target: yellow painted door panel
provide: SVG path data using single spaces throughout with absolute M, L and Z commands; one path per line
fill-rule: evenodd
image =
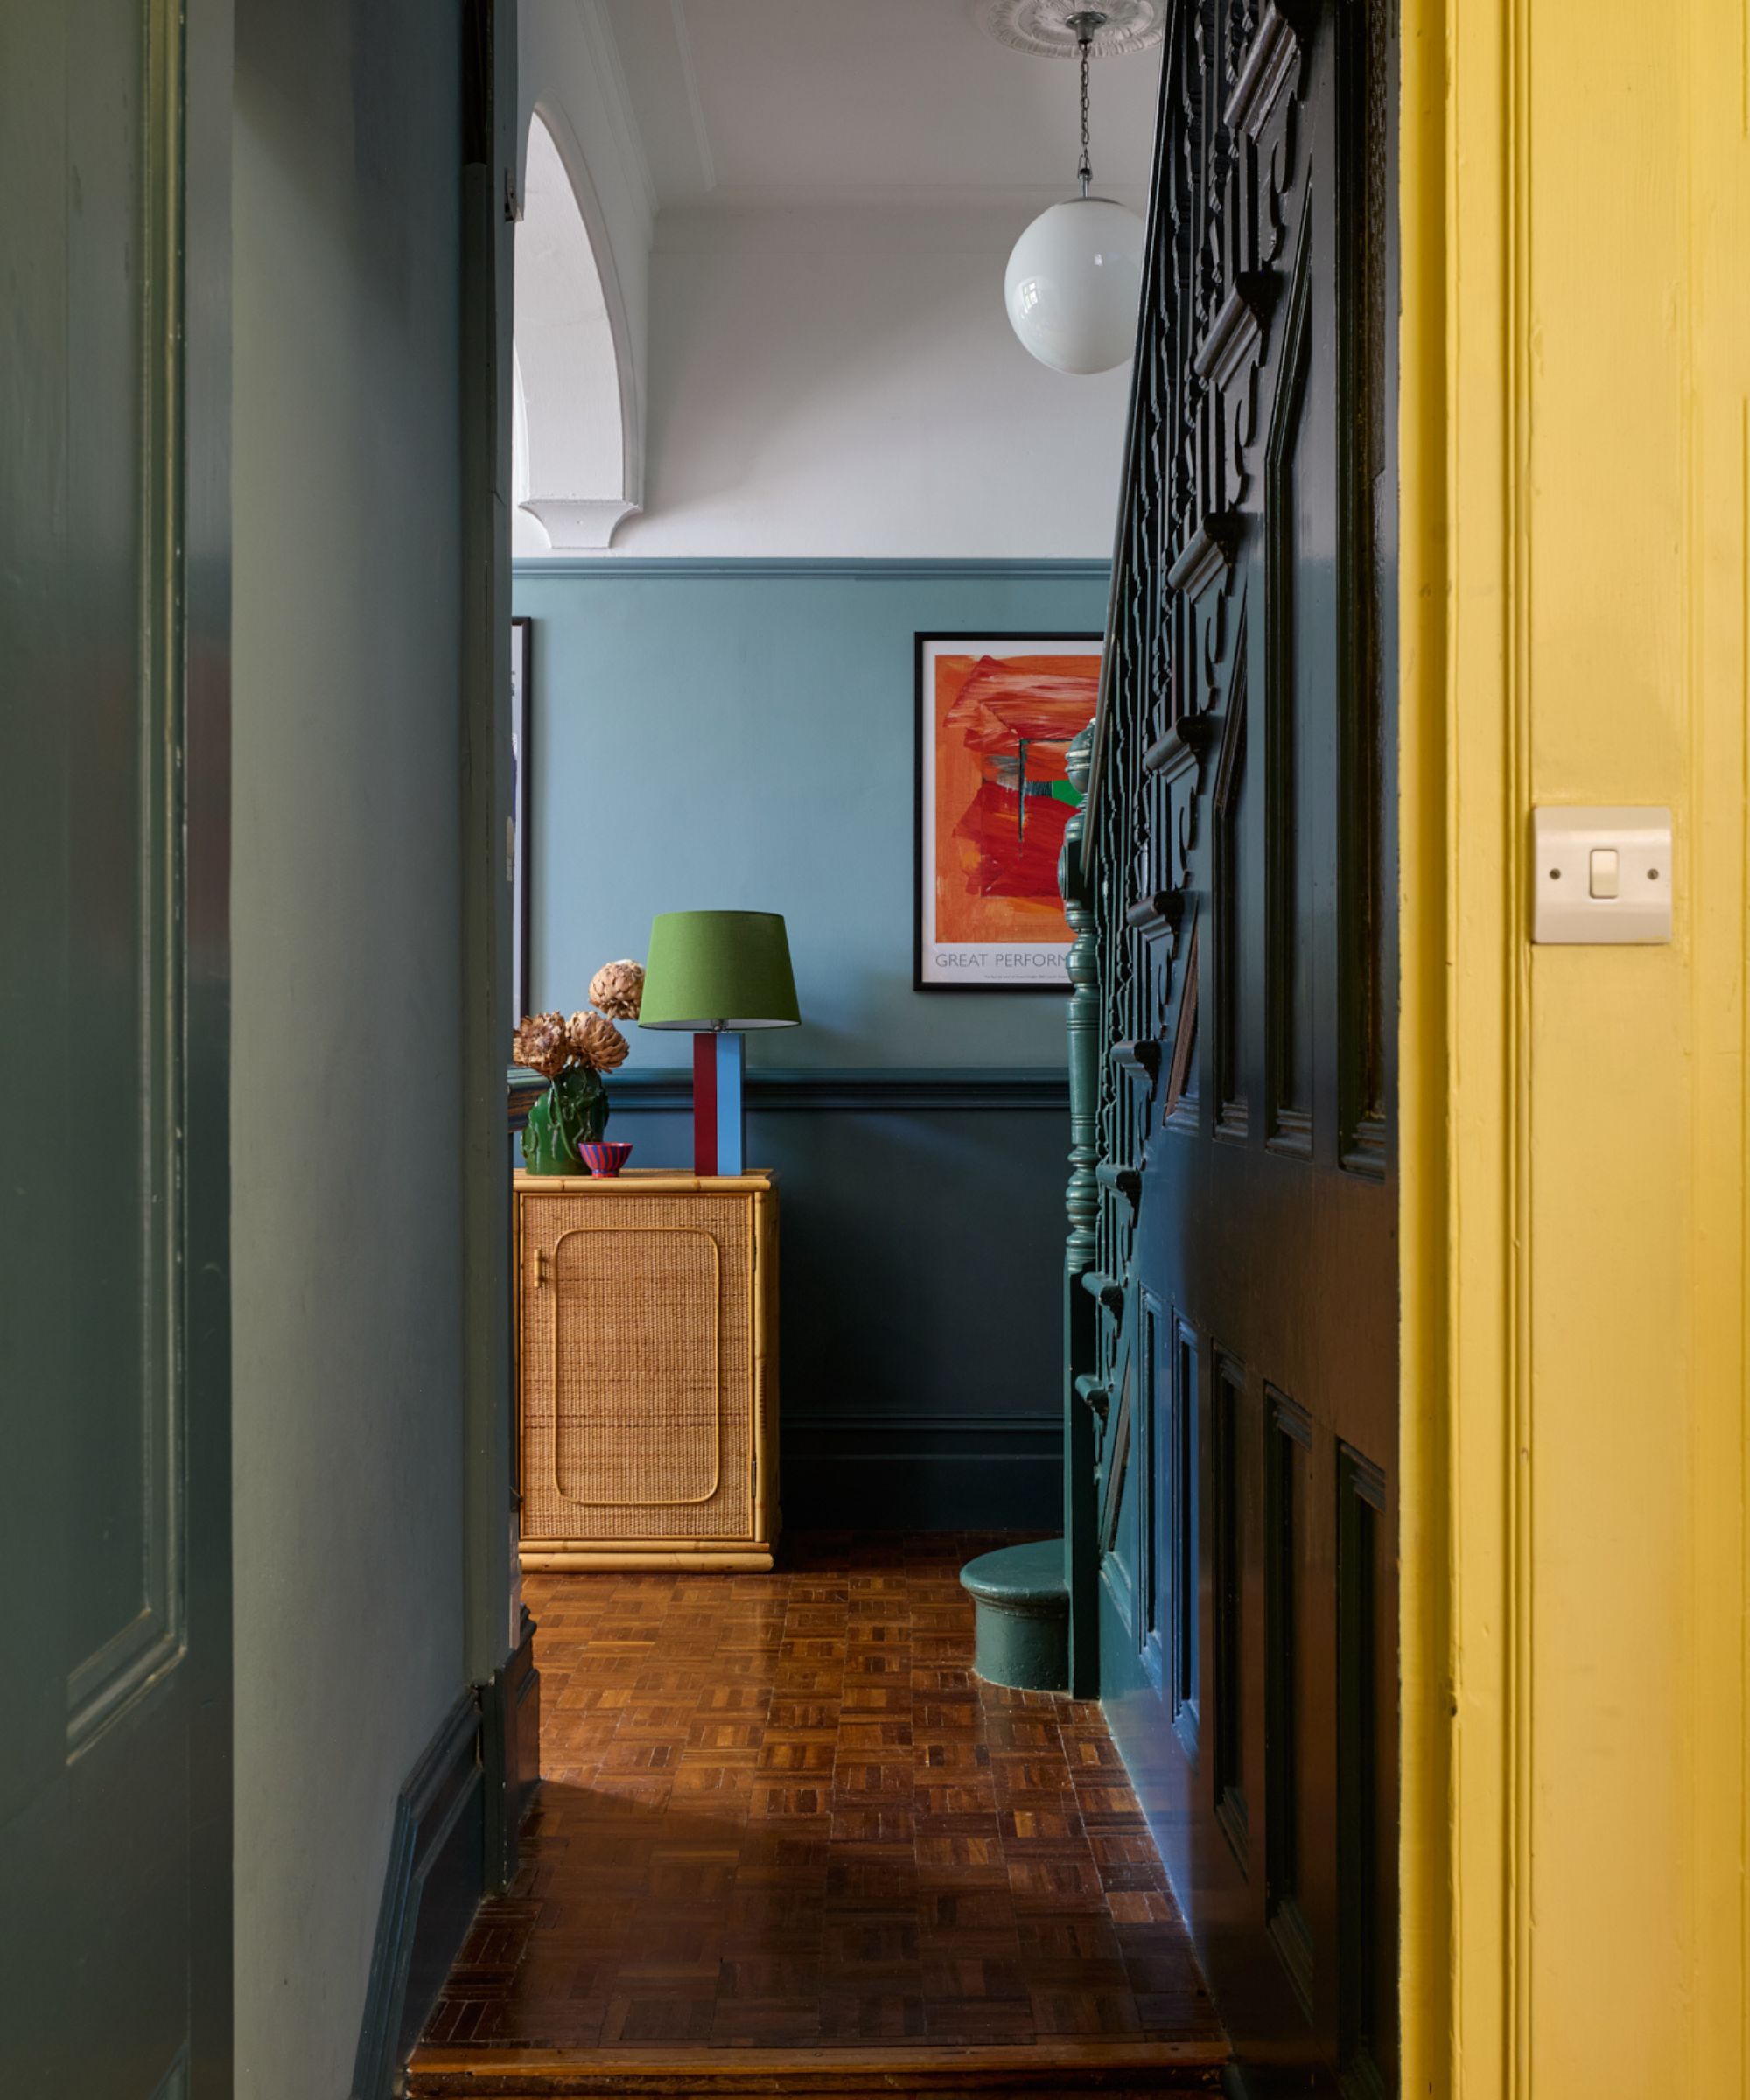
M 1404 373 L 1403 781 L 1404 1246 L 1404 2091 L 1620 2100 L 1745 2092 L 1746 1410 L 1746 574 L 1750 563 L 1745 15 L 1717 0 L 1671 6 L 1458 0 L 1405 9 L 1403 50 Z M 1532 948 L 1527 936 L 1530 814 L 1540 803 L 1668 803 L 1676 824 L 1675 939 L 1664 948 Z

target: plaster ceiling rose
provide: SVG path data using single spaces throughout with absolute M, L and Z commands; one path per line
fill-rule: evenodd
M 1087 0 L 965 0 L 968 14 L 985 32 L 1012 49 L 1033 56 L 1076 59 L 1080 50 L 1075 18 Z M 1166 0 L 1098 0 L 1098 11 L 1106 18 L 1089 38 L 1090 55 L 1096 58 L 1121 57 L 1145 50 L 1160 41 L 1165 31 Z

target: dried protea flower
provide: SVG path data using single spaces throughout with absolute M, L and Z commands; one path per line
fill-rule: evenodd
M 637 1019 L 640 1008 L 645 973 L 642 966 L 630 958 L 606 963 L 593 975 L 589 990 L 590 1004 L 601 1014 L 615 1019 Z
M 556 1077 L 567 1066 L 571 1054 L 565 1018 L 562 1012 L 556 1012 L 523 1018 L 514 1032 L 512 1057 L 516 1063 L 551 1079 Z
M 629 1053 L 629 1046 L 624 1035 L 609 1020 L 595 1013 L 579 1012 L 571 1017 L 567 1032 L 570 1053 L 583 1064 L 602 1073 L 612 1071 L 624 1062 Z

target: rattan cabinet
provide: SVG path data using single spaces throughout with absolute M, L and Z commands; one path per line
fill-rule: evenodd
M 531 1570 L 671 1567 L 770 1568 L 778 1525 L 776 1460 L 777 1191 L 768 1173 L 706 1179 L 681 1172 L 633 1171 L 608 1180 L 516 1176 L 515 1214 L 522 1565 Z

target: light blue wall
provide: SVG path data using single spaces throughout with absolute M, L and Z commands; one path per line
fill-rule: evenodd
M 1026 1106 L 999 1074 L 1063 1068 L 1065 998 L 913 990 L 914 639 L 917 631 L 1097 631 L 1104 622 L 1106 579 L 1102 564 L 651 564 L 611 561 L 516 574 L 514 608 L 535 618 L 535 1000 L 573 1009 L 601 960 L 643 952 L 655 911 L 735 905 L 781 911 L 788 922 L 804 1026 L 751 1038 L 751 1064 L 815 1074 L 776 1112 L 756 1083 L 748 1130 L 752 1157 L 779 1170 L 782 1241 L 780 1401 L 781 1499 L 787 1526 L 1057 1527 L 1060 1505 L 1060 1340 L 1068 1102 L 1047 1086 Z M 635 1166 L 690 1165 L 688 1114 L 640 1079 L 688 1058 L 687 1037 L 635 1033 L 628 1075 L 611 1084 L 613 1134 L 634 1141 Z M 970 1075 L 954 1102 L 919 1108 L 895 1077 L 958 1068 Z M 823 1085 L 831 1069 L 871 1074 L 865 1082 Z
M 914 637 L 917 631 L 1096 631 L 1104 624 L 1107 584 L 1102 564 L 648 564 L 610 558 L 556 572 L 519 564 L 513 601 L 535 626 L 533 999 L 542 1007 L 576 1008 L 600 961 L 644 954 L 652 915 L 668 909 L 740 907 L 775 910 L 787 917 L 804 1026 L 752 1040 L 749 1062 L 790 1068 L 1057 1066 L 1065 1058 L 1061 1002 L 1027 995 L 918 993 L 913 990 Z M 637 1036 L 633 1054 L 641 1066 L 686 1062 L 688 1038 L 652 1033 Z

